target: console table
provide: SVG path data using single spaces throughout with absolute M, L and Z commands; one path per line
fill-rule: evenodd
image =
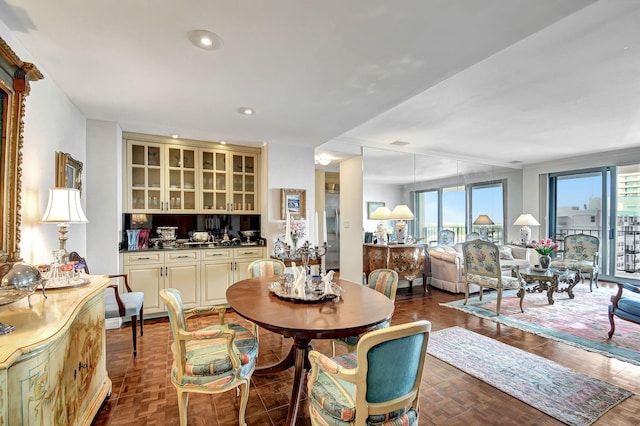
M 31 296 L 33 307 L 29 308 L 26 298 L 0 307 L 0 321 L 13 325 L 16 329 L 12 333 L 0 336 L 0 418 L 0 425 L 34 425 L 39 424 L 90 425 L 104 400 L 111 393 L 111 382 L 106 371 L 105 320 L 105 301 L 104 290 L 112 281 L 105 276 L 90 276 L 90 282 L 83 286 L 66 289 L 48 290 L 46 300 L 40 290 Z
M 422 276 L 423 282 L 423 288 L 426 294 L 426 284 L 425 268 L 427 257 L 427 246 L 420 244 L 364 244 L 363 249 L 363 270 L 367 277 L 372 270 L 383 268 L 395 270 L 398 274 L 399 278 L 409 281 L 409 292 L 412 293 L 413 280 L 418 276 Z

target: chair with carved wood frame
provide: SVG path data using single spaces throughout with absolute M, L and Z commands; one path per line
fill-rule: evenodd
M 331 358 L 313 350 L 308 354 L 311 365 L 307 393 L 311 424 L 315 426 L 334 425 L 417 425 L 419 421 L 419 398 L 428 340 L 431 328 L 431 322 L 423 320 L 373 331 L 363 335 L 358 343 L 356 352 Z
M 140 337 L 143 333 L 144 321 L 143 314 L 144 292 L 133 292 L 129 284 L 127 274 L 113 274 L 107 276 L 112 279 L 123 279 L 126 293 L 120 293 L 118 284 L 111 284 L 105 291 L 105 319 L 125 317 L 129 316 L 131 318 L 133 350 L 133 355 L 137 357 L 137 323 L 139 317 Z M 76 252 L 71 252 L 68 259 L 72 262 L 78 262 L 81 266 L 86 274 L 90 274 L 86 260 Z
M 623 289 L 640 295 L 640 286 L 627 283 L 617 282 L 618 290 L 617 294 L 611 298 L 611 303 L 608 309 L 611 328 L 608 334 L 608 338 L 611 339 L 615 331 L 614 317 L 616 316 L 622 319 L 639 324 L 640 324 L 640 298 L 634 297 L 623 296 Z
M 552 260 L 549 267 L 556 268 L 564 268 L 579 271 L 582 280 L 584 280 L 584 274 L 589 274 L 590 280 L 590 291 L 592 291 L 592 287 L 595 280 L 596 288 L 598 287 L 599 267 L 599 249 L 600 241 L 598 237 L 591 235 L 582 233 L 578 234 L 568 235 L 564 237 L 564 245 L 561 256 L 557 259 Z
M 390 300 L 395 301 L 399 277 L 396 271 L 392 269 L 376 269 L 370 273 L 367 282 L 368 287 L 381 293 L 388 297 Z M 336 352 L 336 344 L 346 347 L 347 352 L 353 352 L 357 346 L 358 342 L 362 335 L 356 335 L 332 340 L 331 344 L 332 348 L 332 356 L 335 356 Z M 376 327 L 376 329 L 389 327 L 389 321 L 384 321 Z
M 524 282 L 520 274 L 518 266 L 514 266 L 515 277 L 502 275 L 498 246 L 490 241 L 476 239 L 463 243 L 462 247 L 464 262 L 465 286 L 465 299 L 464 303 L 466 306 L 469 295 L 469 289 L 470 285 L 475 285 L 479 287 L 479 299 L 482 300 L 483 290 L 485 288 L 495 289 L 497 293 L 496 306 L 496 314 L 500 315 L 501 302 L 503 290 L 514 289 L 518 290 L 517 294 L 520 299 L 520 308 L 523 313 L 523 301 L 525 293 Z
M 174 361 L 171 371 L 171 380 L 178 394 L 180 425 L 185 426 L 187 422 L 188 393 L 216 394 L 226 392 L 233 389 L 239 390 L 240 401 L 239 414 L 239 424 L 245 426 L 245 413 L 248 401 L 250 380 L 255 369 L 258 350 L 258 342 L 254 335 L 247 329 L 238 324 L 225 324 L 224 317 L 226 306 L 205 306 L 184 310 L 180 292 L 172 288 L 160 290 L 160 296 L 167 308 L 173 339 L 171 347 Z M 194 316 L 215 311 L 219 316 L 219 324 L 193 331 L 189 329 L 187 319 Z

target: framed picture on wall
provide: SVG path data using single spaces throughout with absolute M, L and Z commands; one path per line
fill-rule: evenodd
M 305 219 L 306 209 L 306 191 L 301 189 L 281 189 L 281 219 L 285 221 L 288 211 L 291 218 L 296 219 Z
M 55 183 L 56 187 L 60 187 L 73 188 L 78 189 L 82 194 L 82 179 L 81 181 L 83 167 L 83 163 L 72 158 L 70 154 L 59 152 L 55 152 L 56 172 L 56 176 Z
M 375 212 L 378 207 L 382 207 L 386 205 L 385 202 L 367 202 L 367 219 L 371 219 L 371 215 Z

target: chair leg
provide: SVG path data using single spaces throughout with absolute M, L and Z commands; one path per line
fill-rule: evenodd
M 331 343 L 331 356 L 334 357 L 335 357 L 336 353 L 336 346 L 335 341 L 332 340 Z
M 144 335 L 143 334 L 143 325 L 144 321 L 143 310 L 143 304 L 140 309 L 139 317 L 140 325 L 140 336 Z
M 133 352 L 134 358 L 137 354 L 137 317 L 138 316 L 135 315 L 131 316 L 132 329 L 133 345 Z
M 502 289 L 497 289 L 497 295 L 496 304 L 497 302 L 496 309 L 496 314 L 499 315 L 500 315 L 501 302 L 502 296 Z
M 245 417 L 245 413 L 248 402 L 249 392 L 249 379 L 240 384 L 240 393 L 241 401 L 239 409 L 239 426 L 246 426 Z
M 465 284 L 465 297 L 464 306 L 465 304 L 466 306 L 469 295 L 469 284 L 467 281 Z
M 188 393 L 178 388 L 177 387 L 178 399 L 179 412 L 180 424 L 182 426 L 187 426 L 187 413 L 188 397 Z
M 611 329 L 610 330 L 608 333 L 608 338 L 611 339 L 614 333 L 615 329 L 614 319 L 614 315 L 611 313 L 609 313 L 609 321 L 611 325 Z

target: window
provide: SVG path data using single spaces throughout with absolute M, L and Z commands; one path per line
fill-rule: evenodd
M 471 230 L 483 234 L 485 230 L 489 240 L 498 243 L 504 243 L 504 183 L 500 181 L 498 182 L 479 183 L 470 185 L 470 216 Z M 494 225 L 473 225 L 473 222 L 481 215 L 486 215 L 493 221 Z

